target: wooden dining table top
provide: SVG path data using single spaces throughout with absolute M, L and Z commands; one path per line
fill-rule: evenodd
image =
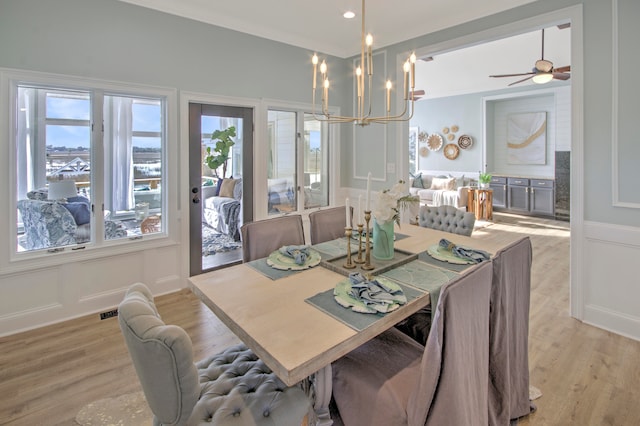
M 345 276 L 320 266 L 315 267 L 274 280 L 245 263 L 189 278 L 191 290 L 207 306 L 251 349 L 266 363 L 283 382 L 290 386 L 311 375 L 430 303 L 428 291 L 396 310 L 386 314 L 370 326 L 360 331 L 354 329 L 306 301 L 310 297 L 334 288 Z M 396 232 L 407 236 L 395 242 L 395 248 L 411 253 L 420 253 L 445 238 L 457 244 L 484 250 L 492 254 L 499 250 L 495 243 L 407 224 L 403 224 Z M 471 267 L 460 273 L 467 273 L 475 268 Z

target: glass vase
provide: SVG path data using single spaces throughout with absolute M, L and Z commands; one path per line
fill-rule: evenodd
M 394 256 L 394 222 L 393 220 L 382 223 L 378 223 L 374 218 L 373 223 L 373 243 L 372 254 L 374 258 L 381 260 L 391 260 Z

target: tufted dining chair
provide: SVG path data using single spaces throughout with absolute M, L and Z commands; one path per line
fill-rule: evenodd
M 475 221 L 475 215 L 470 212 L 466 212 L 459 210 L 453 206 L 445 205 L 434 207 L 425 205 L 420 208 L 418 220 L 420 226 L 462 235 L 469 236 L 472 234 Z
M 333 363 L 333 395 L 340 415 L 345 425 L 353 426 L 460 425 L 486 425 L 488 416 L 489 324 L 489 303 L 492 275 L 492 262 L 485 262 L 472 271 L 443 286 L 438 302 L 436 314 L 425 347 L 393 327 Z
M 272 252 L 283 246 L 290 245 L 302 245 L 305 243 L 302 219 L 301 215 L 286 215 L 282 216 L 243 224 L 241 230 L 243 257 L 243 261 L 246 262 L 266 257 Z
M 154 415 L 153 426 L 167 425 L 186 426 L 209 424 L 226 426 L 249 425 L 268 425 L 297 426 L 302 423 L 310 408 L 310 403 L 300 387 L 288 387 L 250 350 L 244 345 L 236 345 L 194 364 L 191 340 L 183 329 L 174 325 L 165 325 L 157 311 L 150 291 L 144 284 L 136 283 L 129 288 L 118 308 L 119 324 L 147 401 Z
M 310 228 L 310 236 L 311 244 L 317 244 L 342 237 L 345 235 L 346 220 L 345 207 L 335 207 L 327 209 L 315 211 L 309 214 Z M 353 218 L 353 208 L 351 208 L 351 215 Z

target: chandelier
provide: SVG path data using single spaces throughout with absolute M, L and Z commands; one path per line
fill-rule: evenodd
M 362 19 L 361 42 L 360 63 L 356 68 L 354 77 L 357 96 L 356 114 L 352 116 L 342 116 L 329 114 L 329 88 L 328 67 L 324 59 L 319 65 L 319 58 L 315 52 L 312 58 L 313 73 L 312 84 L 312 113 L 316 120 L 329 123 L 353 123 L 363 126 L 373 123 L 386 124 L 390 122 L 407 121 L 412 118 L 414 110 L 415 68 L 416 56 L 413 52 L 403 64 L 403 112 L 391 116 L 391 98 L 392 84 L 390 79 L 386 81 L 386 102 L 385 115 L 379 116 L 372 116 L 372 93 L 373 67 L 372 50 L 373 38 L 371 34 L 365 34 L 365 0 L 362 0 Z M 316 92 L 318 88 L 318 78 L 319 76 L 322 93 L 320 111 L 316 113 Z

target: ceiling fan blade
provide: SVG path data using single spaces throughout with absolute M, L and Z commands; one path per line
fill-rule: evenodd
M 553 77 L 554 79 L 563 80 L 567 80 L 570 78 L 570 74 L 566 73 L 561 73 L 555 72 L 553 73 Z
M 491 77 L 496 78 L 509 77 L 515 77 L 519 76 L 532 75 L 536 73 L 532 72 L 529 72 L 527 73 L 519 73 L 511 74 L 493 75 L 488 76 Z
M 510 83 L 508 86 L 513 86 L 513 85 L 521 83 L 530 79 L 533 78 L 533 75 L 531 75 L 523 79 Z
M 570 65 L 565 66 L 556 68 L 552 71 L 560 73 L 565 73 L 571 71 L 571 69 Z
M 425 91 L 423 90 L 415 90 L 410 93 L 412 93 L 414 97 L 420 96 L 424 96 L 425 95 Z

